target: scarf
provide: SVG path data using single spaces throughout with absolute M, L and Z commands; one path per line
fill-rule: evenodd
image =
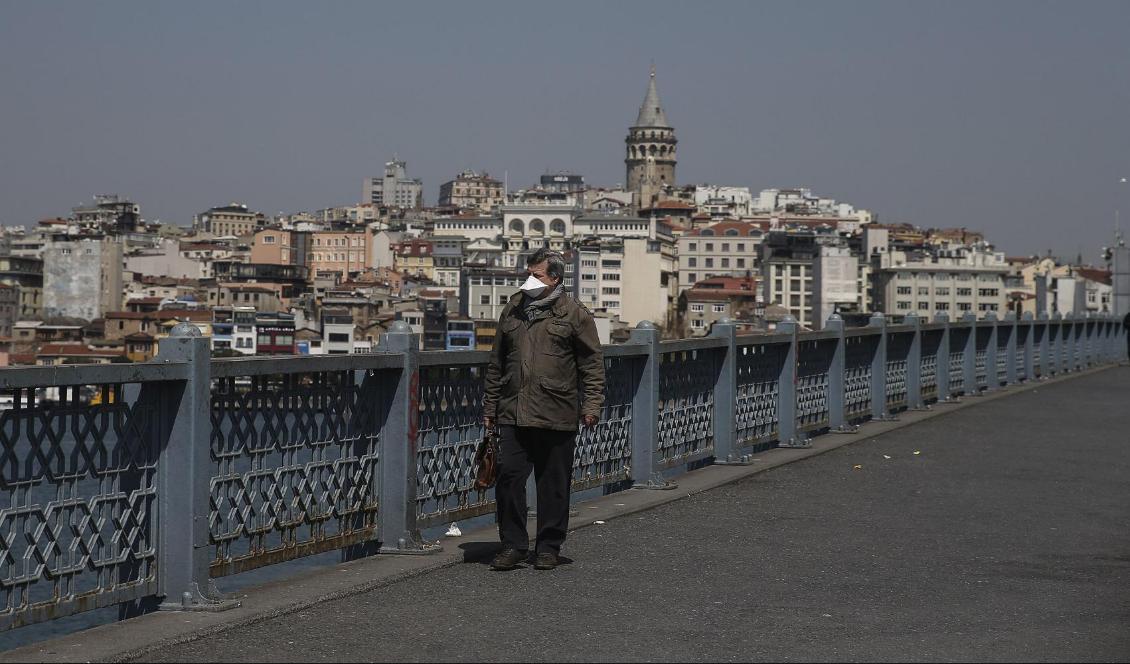
M 534 299 L 527 296 L 523 306 L 523 310 L 527 318 L 531 322 L 542 318 L 549 315 L 549 309 L 563 293 L 563 283 L 561 283 L 548 295 L 538 299 Z

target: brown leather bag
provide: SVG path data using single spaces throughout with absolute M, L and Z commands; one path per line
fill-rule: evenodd
M 497 431 L 487 430 L 477 449 L 475 457 L 476 469 L 475 488 L 480 491 L 484 491 L 496 485 L 498 470 L 497 466 L 498 460 L 499 436 Z

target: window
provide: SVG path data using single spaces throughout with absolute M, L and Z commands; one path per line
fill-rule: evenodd
M 619 269 L 621 266 L 621 261 L 617 260 L 602 260 L 602 268 L 607 269 Z
M 505 295 L 499 295 L 498 298 L 498 304 L 500 305 L 504 305 L 508 302 L 508 297 Z
M 921 285 L 918 289 L 918 295 L 920 296 L 924 296 L 929 295 L 929 287 L 921 287 Z
M 729 252 L 730 250 L 730 243 L 722 243 L 722 251 L 725 252 Z
M 965 296 L 967 297 L 972 295 L 972 288 L 958 288 L 955 293 L 959 296 Z
M 713 313 L 724 313 L 726 309 L 726 304 L 713 304 L 712 309 Z
M 897 294 L 902 295 L 908 295 L 912 293 L 912 288 L 908 286 L 900 286 L 896 288 Z
M 714 259 L 709 257 L 705 259 L 705 267 L 710 268 L 714 267 Z
M 697 251 L 697 243 L 693 242 L 689 243 L 689 251 Z
M 790 296 L 790 306 L 794 307 L 799 307 L 801 303 L 801 298 L 799 294 L 794 294 Z
M 271 339 L 270 335 L 266 334 L 259 334 L 257 338 L 257 343 L 260 345 L 271 345 Z
M 737 261 L 736 266 L 739 268 L 745 268 L 745 259 L 743 258 L 738 258 Z
M 999 292 L 998 289 L 987 289 L 983 288 L 978 290 L 978 295 L 981 297 L 997 297 Z
M 916 307 L 920 310 L 928 310 L 929 308 L 929 303 L 925 301 L 919 301 L 918 303 L 918 307 Z
M 790 289 L 793 291 L 801 291 L 801 281 L 798 279 L 790 279 Z
M 613 301 L 607 300 L 602 302 L 602 307 L 607 308 L 619 308 L 620 304 L 619 301 Z
M 790 268 L 790 276 L 797 277 L 801 276 L 801 266 L 797 265 L 791 265 Z
M 330 333 L 328 336 L 328 341 L 341 343 L 342 342 L 349 342 L 349 333 Z
M 713 243 L 706 243 L 705 248 L 706 252 L 710 252 L 714 251 L 714 247 Z
M 617 273 L 609 273 L 603 275 L 604 280 L 611 281 L 619 281 L 621 276 Z
M 697 274 L 695 273 L 688 273 L 687 278 L 688 278 L 688 282 L 694 284 L 697 280 Z
M 744 252 L 745 250 L 745 244 L 743 243 L 738 243 L 737 246 L 737 251 L 740 252 Z
M 936 295 L 940 297 L 943 296 L 949 296 L 951 290 L 947 287 L 940 287 L 935 290 Z
M 687 259 L 687 263 L 688 267 L 697 267 L 697 259 L 694 257 L 690 257 Z
M 695 304 L 691 304 L 690 309 L 692 312 L 701 313 L 705 311 L 705 305 L 700 303 Z
M 697 329 L 701 329 L 705 327 L 705 320 L 701 319 L 691 319 L 691 327 Z
M 490 305 L 491 296 L 489 294 L 480 295 L 480 305 Z
M 275 236 L 271 235 L 263 236 L 263 240 L 265 244 L 273 244 L 277 241 L 276 240 Z
M 909 310 L 911 302 L 907 301 L 897 301 L 897 309 L 902 310 Z
M 936 304 L 936 309 L 940 311 L 945 311 L 949 309 L 949 303 L 947 302 L 940 302 Z
M 730 259 L 728 258 L 722 258 L 721 261 L 721 266 L 722 268 L 726 268 L 730 267 Z
M 967 302 L 961 302 L 956 304 L 959 311 L 970 311 L 972 307 L 972 304 Z
M 620 295 L 620 287 L 603 287 L 602 290 L 602 294 L 607 295 Z

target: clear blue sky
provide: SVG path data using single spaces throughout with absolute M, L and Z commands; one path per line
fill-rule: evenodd
M 121 192 L 142 203 L 144 217 L 183 224 L 209 206 L 239 200 L 266 212 L 307 210 L 359 201 L 362 180 L 397 152 L 425 183 L 426 200 L 435 201 L 440 183 L 468 166 L 508 175 L 512 186 L 532 184 L 545 169 L 579 171 L 591 183 L 613 185 L 623 180 L 623 137 L 644 95 L 649 62 L 655 60 L 661 96 L 680 140 L 679 181 L 770 187 L 802 186 L 875 211 L 885 220 L 983 229 L 1010 255 L 1053 251 L 1092 258 L 1111 238 L 1117 206 L 1130 229 L 1130 185 L 1117 184 L 1130 170 L 1130 2 L 581 3 L 43 2 L 7 2 L 0 7 L 0 223 L 23 224 L 67 212 L 95 192 Z

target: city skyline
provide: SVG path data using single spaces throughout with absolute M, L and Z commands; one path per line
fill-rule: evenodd
M 1130 105 L 1130 91 L 1115 30 L 1130 13 L 1120 4 L 997 4 L 979 8 L 871 3 L 843 6 L 716 5 L 701 15 L 713 30 L 687 36 L 658 9 L 638 17 L 640 5 L 605 7 L 570 15 L 512 5 L 485 16 L 448 4 L 437 18 L 415 9 L 335 4 L 315 13 L 294 4 L 251 4 L 189 14 L 174 5 L 7 5 L 3 11 L 0 83 L 24 103 L 8 105 L 0 129 L 0 147 L 8 157 L 0 168 L 0 223 L 17 226 L 65 213 L 97 192 L 121 192 L 141 204 L 144 217 L 184 225 L 208 207 L 239 201 L 270 214 L 360 202 L 361 180 L 378 174 L 394 153 L 407 162 L 410 176 L 423 178 L 425 201 L 435 203 L 440 184 L 467 167 L 507 176 L 512 189 L 533 184 L 545 170 L 581 173 L 592 186 L 623 183 L 623 135 L 637 112 L 650 62 L 656 65 L 665 109 L 680 135 L 679 182 L 762 187 L 803 187 L 872 210 L 885 222 L 976 228 L 1009 254 L 1057 253 L 1097 262 L 1099 247 L 1112 242 L 1116 209 L 1130 212 L 1130 191 L 1123 183 L 1130 140 L 1117 115 Z M 582 44 L 586 49 L 547 48 L 536 27 L 550 20 L 555 44 Z M 123 42 L 99 37 L 126 18 L 136 27 Z M 297 48 L 320 29 L 337 37 L 330 46 Z M 629 16 L 647 28 L 623 38 Z M 54 36 L 50 49 L 30 45 L 44 34 Z M 742 27 L 753 29 L 756 39 L 737 41 Z M 433 49 L 409 48 L 424 35 Z

